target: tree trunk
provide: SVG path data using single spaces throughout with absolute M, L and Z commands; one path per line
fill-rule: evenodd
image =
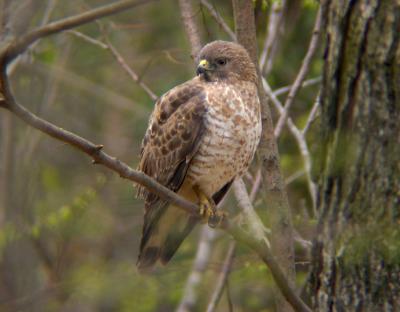
M 263 181 L 262 195 L 268 210 L 266 214 L 272 229 L 271 241 L 271 245 L 273 253 L 285 274 L 289 284 L 294 290 L 295 286 L 295 274 L 293 240 L 291 214 L 280 165 L 278 148 L 274 134 L 274 129 L 267 97 L 262 87 L 262 83 L 260 78 L 258 89 L 260 100 L 262 115 L 262 122 L 263 128 L 260 142 L 257 153 L 261 161 L 261 166 Z M 258 64 L 257 42 L 254 16 L 253 3 L 247 0 L 232 0 L 235 24 L 235 31 L 238 42 L 244 46 L 248 51 L 255 64 Z M 279 291 L 276 291 L 274 295 L 276 304 L 276 310 L 282 312 L 289 312 L 293 311 L 292 307 L 285 299 Z
M 317 236 L 313 248 L 312 268 L 308 286 L 315 311 L 399 311 L 400 305 L 400 115 L 400 0 L 329 0 L 323 2 L 326 37 L 325 65 L 323 74 L 321 136 L 316 166 L 319 174 L 318 206 L 320 213 Z

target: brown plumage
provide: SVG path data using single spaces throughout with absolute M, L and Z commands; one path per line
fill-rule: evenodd
M 234 178 L 243 174 L 253 158 L 261 133 L 261 123 L 259 101 L 257 93 L 257 82 L 256 69 L 245 49 L 241 46 L 232 42 L 216 41 L 205 46 L 200 53 L 197 76 L 189 81 L 172 89 L 159 99 L 150 118 L 148 129 L 143 140 L 139 169 L 156 180 L 190 201 L 198 202 L 199 192 L 217 204 L 227 192 Z M 184 239 L 191 231 L 198 219 L 191 217 L 181 209 L 172 205 L 149 192 L 144 187 L 139 187 L 138 194 L 145 199 L 145 211 L 143 231 L 138 262 L 138 268 L 145 269 L 152 267 L 158 259 L 164 264 L 168 262 Z

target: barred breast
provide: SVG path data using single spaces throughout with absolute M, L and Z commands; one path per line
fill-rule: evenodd
M 244 83 L 239 86 L 235 86 L 227 84 L 217 84 L 213 87 L 208 89 L 206 96 L 208 105 L 205 121 L 206 130 L 200 142 L 198 151 L 194 157 L 187 173 L 188 182 L 193 185 L 197 185 L 210 197 L 219 190 L 227 183 L 237 176 L 242 175 L 247 169 L 252 160 L 260 139 L 261 133 L 261 120 L 259 103 L 256 86 L 251 83 Z

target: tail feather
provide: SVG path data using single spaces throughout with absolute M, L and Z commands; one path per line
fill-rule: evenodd
M 178 207 L 171 205 L 170 204 L 160 218 L 156 221 L 157 223 L 152 225 L 152 228 L 146 241 L 142 244 L 137 264 L 139 271 L 147 271 L 151 269 L 159 259 L 162 264 L 168 263 L 183 241 L 192 230 L 197 222 L 197 219 L 192 217 Z
M 140 271 L 146 271 L 150 270 L 158 260 L 163 264 L 168 263 L 175 253 L 183 241 L 190 233 L 198 221 L 195 217 L 191 216 L 180 208 L 171 204 L 164 207 L 158 212 L 153 215 L 149 215 L 147 222 L 146 230 L 142 238 L 137 266 Z M 190 201 L 195 202 L 197 201 L 197 197 L 192 188 L 184 184 L 178 192 L 178 194 Z
M 183 241 L 190 233 L 198 221 L 197 219 L 189 216 L 184 219 L 182 217 L 180 223 L 184 223 L 186 224 L 183 230 L 175 232 L 173 231 L 169 233 L 165 241 L 163 246 L 160 251 L 160 259 L 162 264 L 166 265 L 175 253 Z

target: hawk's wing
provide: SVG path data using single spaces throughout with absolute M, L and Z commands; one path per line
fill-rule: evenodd
M 205 95 L 202 87 L 192 80 L 171 90 L 159 99 L 152 114 L 147 131 L 143 140 L 139 169 L 173 191 L 177 192 L 183 183 L 190 162 L 196 152 L 205 127 L 203 118 L 207 108 Z M 143 187 L 139 187 L 138 194 L 145 199 L 145 211 L 143 233 L 140 249 L 141 253 L 138 260 L 143 263 L 143 258 L 149 258 L 150 251 L 143 256 L 143 249 L 154 246 L 146 246 L 150 238 L 157 230 L 159 220 L 166 212 L 167 203 L 148 191 Z M 160 250 L 152 250 L 154 259 L 148 260 L 154 263 L 160 256 Z M 144 266 L 153 264 L 147 263 Z

